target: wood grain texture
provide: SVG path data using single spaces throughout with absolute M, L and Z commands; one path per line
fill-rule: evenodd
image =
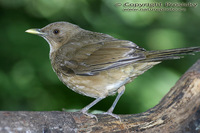
M 139 114 L 121 115 L 121 122 L 117 120 L 110 116 L 101 114 L 97 115 L 98 121 L 92 118 L 86 116 L 81 113 L 77 112 L 64 112 L 60 111 L 42 112 L 15 111 L 0 111 L 0 133 L 17 132 L 19 133 L 24 132 L 28 132 L 33 133 L 37 132 L 52 133 L 56 133 L 60 132 L 69 133 L 82 132 L 80 133 L 88 132 L 92 133 L 103 132 L 128 133 L 128 132 L 141 133 L 167 133 L 171 132 L 180 133 L 184 132 L 189 133 L 200 133 L 200 60 L 198 60 L 177 82 L 171 89 L 162 99 L 159 104 L 145 112 Z

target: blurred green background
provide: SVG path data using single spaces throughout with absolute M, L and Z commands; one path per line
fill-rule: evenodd
M 138 0 L 129 0 L 125 1 L 121 0 L 0 0 L 0 64 L 0 110 L 9 110 L 46 111 L 68 109 L 80 109 L 94 100 L 94 99 L 77 94 L 69 89 L 59 81 L 56 75 L 53 71 L 49 59 L 49 47 L 47 43 L 43 38 L 33 35 L 25 33 L 25 30 L 32 28 L 40 28 L 50 23 L 58 21 L 67 21 L 76 24 L 85 29 L 108 34 L 120 39 L 132 41 L 148 50 L 168 49 L 173 48 L 196 46 L 200 46 L 200 8 L 198 5 L 196 8 L 188 7 L 185 12 L 177 12 L 129 11 L 123 11 L 123 6 L 115 6 L 116 3 L 123 3 L 127 2 L 138 3 L 145 2 L 152 3 L 165 1 L 148 0 L 144 1 Z M 126 86 L 125 94 L 121 98 L 116 107 L 114 113 L 126 114 L 143 112 L 157 104 L 181 76 L 200 56 L 200 53 L 193 56 L 188 56 L 180 60 L 170 61 L 166 61 L 156 66 L 142 75 Z M 105 99 L 92 108 L 94 110 L 101 110 L 106 111 L 111 105 L 116 96 L 112 96 Z M 171 2 L 187 2 L 200 4 L 199 0 L 171 0 Z

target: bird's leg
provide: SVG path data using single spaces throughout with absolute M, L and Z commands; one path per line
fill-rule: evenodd
M 96 104 L 100 101 L 106 97 L 100 97 L 98 98 L 97 98 L 91 103 L 82 109 L 81 112 L 86 115 L 90 117 L 94 118 L 98 121 L 97 117 L 95 115 L 91 114 L 90 115 L 87 111 Z
M 107 114 L 110 115 L 114 117 L 115 117 L 115 118 L 120 120 L 121 121 L 120 117 L 119 116 L 112 113 L 116 105 L 120 98 L 123 94 L 125 90 L 125 86 L 123 86 L 118 89 L 118 94 L 114 102 L 108 111 L 103 114 Z

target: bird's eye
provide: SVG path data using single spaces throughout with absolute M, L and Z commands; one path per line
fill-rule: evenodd
M 57 33 L 61 32 L 57 29 L 53 30 L 54 35 L 55 34 L 59 34 Z

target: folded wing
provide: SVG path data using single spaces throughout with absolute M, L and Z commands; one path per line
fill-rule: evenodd
M 73 63 L 72 67 L 69 69 L 73 70 L 75 74 L 80 75 L 93 75 L 97 74 L 101 71 L 107 70 L 113 68 L 123 66 L 140 60 L 145 59 L 144 49 L 139 48 L 137 45 L 129 41 L 117 40 L 112 40 L 114 41 L 109 41 L 91 44 L 89 44 L 75 51 L 73 56 L 69 62 Z M 70 65 L 66 66 L 69 68 L 71 66 Z

